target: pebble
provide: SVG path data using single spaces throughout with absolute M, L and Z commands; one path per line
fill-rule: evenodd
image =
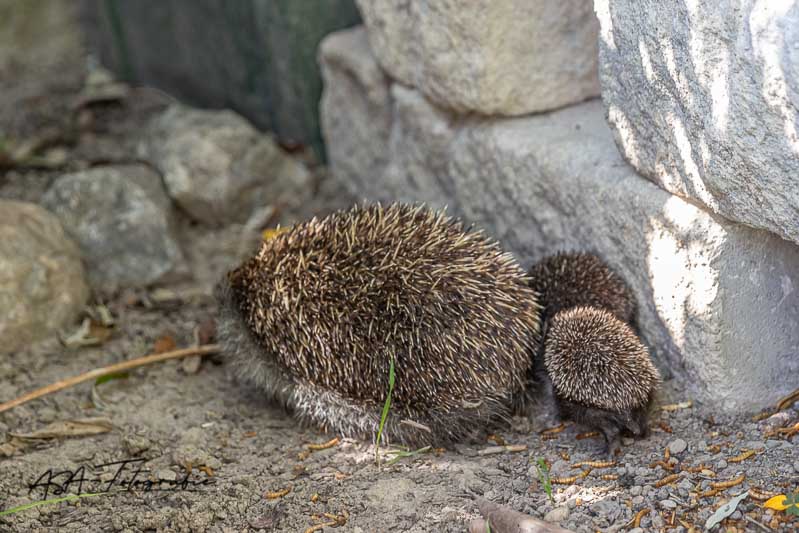
M 639 528 L 634 528 L 630 530 L 629 529 L 629 533 L 644 533 L 644 531 L 642 528 L 638 527 Z
M 798 460 L 793 463 L 793 467 L 796 472 L 799 473 L 799 460 Z
M 737 510 L 731 514 L 730 518 L 734 520 L 738 520 L 742 519 L 743 515 L 742 515 L 741 511 Z
M 568 507 L 562 506 L 549 511 L 544 517 L 544 521 L 554 523 L 559 523 L 567 519 L 569 515 L 569 511 Z
M 156 473 L 156 479 L 162 480 L 173 481 L 177 480 L 177 474 L 173 470 L 167 469 L 159 469 Z
M 703 452 L 707 450 L 707 442 L 703 440 L 702 440 L 698 442 L 696 447 L 697 451 Z
M 661 507 L 665 508 L 666 509 L 674 509 L 678 506 L 677 505 L 675 501 L 669 499 L 665 499 L 661 501 L 660 502 Z
M 782 446 L 782 442 L 778 440 L 772 440 L 774 439 L 770 440 L 765 441 L 765 447 L 769 449 L 773 449 L 774 448 Z
M 640 496 L 642 492 L 642 487 L 638 485 L 637 485 L 630 488 L 630 494 L 633 496 Z M 795 466 L 799 465 L 798 461 Z
M 651 522 L 653 527 L 658 529 L 664 527 L 664 521 L 662 517 L 658 514 L 655 514 L 652 518 Z
M 717 463 L 717 469 L 723 469 L 727 468 L 728 464 L 726 460 L 722 459 Z
M 671 454 L 679 454 L 687 449 L 687 441 L 678 438 L 669 443 L 668 448 Z
M 645 501 L 644 500 L 643 496 L 639 496 L 641 495 L 637 496 L 633 496 L 632 500 L 633 505 L 639 505 L 643 503 Z

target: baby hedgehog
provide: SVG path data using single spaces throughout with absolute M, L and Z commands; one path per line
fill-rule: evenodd
M 558 312 L 552 317 L 546 335 L 544 353 L 544 365 L 553 387 L 560 416 L 601 431 L 606 441 L 608 451 L 612 456 L 620 446 L 619 437 L 623 429 L 636 436 L 646 436 L 648 432 L 647 420 L 655 389 L 660 381 L 659 373 L 651 360 L 647 349 L 629 326 L 603 308 L 580 306 Z
M 647 350 L 634 331 L 636 304 L 634 296 L 622 278 L 614 272 L 596 255 L 582 252 L 562 253 L 546 258 L 531 269 L 531 285 L 539 294 L 544 307 L 544 356 L 536 361 L 536 378 L 551 386 L 560 416 L 602 431 L 610 454 L 618 449 L 620 431 L 627 431 L 636 436 L 645 436 L 648 432 L 647 418 L 653 395 L 660 379 Z
M 584 252 L 562 252 L 545 258 L 530 269 L 531 286 L 540 296 L 540 301 L 544 308 L 544 319 L 554 316 L 558 311 L 582 305 L 604 308 L 626 323 L 633 324 L 635 318 L 636 306 L 634 295 L 622 278 L 618 275 L 596 255 Z
M 495 242 L 436 211 L 401 204 L 356 207 L 298 225 L 262 244 L 260 252 L 225 277 L 216 289 L 220 305 L 219 338 L 239 377 L 251 381 L 273 400 L 288 408 L 299 420 L 342 435 L 370 439 L 376 435 L 389 385 L 390 364 L 394 361 L 395 383 L 383 436 L 387 441 L 416 445 L 459 440 L 510 416 L 514 398 L 522 392 L 531 362 L 540 345 L 540 308 L 525 272 Z

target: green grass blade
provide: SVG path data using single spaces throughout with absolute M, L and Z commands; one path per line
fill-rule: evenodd
M 72 494 L 62 497 L 38 501 L 25 504 L 1 511 L 0 512 L 0 516 L 5 516 L 10 515 L 43 505 L 55 504 L 67 501 L 73 501 L 85 498 L 105 495 L 111 493 L 105 492 L 101 493 L 92 493 Z
M 395 382 L 395 372 L 394 361 L 393 357 L 390 361 L 389 376 L 389 388 L 383 408 L 377 435 L 375 451 L 375 456 L 376 462 L 379 467 L 379 448 L 384 427 L 389 411 L 391 403 L 391 398 Z

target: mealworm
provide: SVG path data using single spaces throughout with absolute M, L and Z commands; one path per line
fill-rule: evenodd
M 339 443 L 339 438 L 335 437 L 329 441 L 321 444 L 307 444 L 307 448 L 312 451 L 317 451 L 326 449 L 331 448 Z
M 742 474 L 736 478 L 730 480 L 710 483 L 710 487 L 714 489 L 724 489 L 733 487 L 738 485 L 742 483 L 745 479 L 745 474 Z
M 728 463 L 739 463 L 757 454 L 755 450 L 748 450 L 734 457 L 726 459 Z
M 583 461 L 572 464 L 572 468 L 578 468 L 584 466 L 588 466 L 594 468 L 605 468 L 617 465 L 616 461 Z
M 600 479 L 608 481 L 612 481 L 620 479 L 618 478 L 620 477 L 616 474 L 605 474 L 600 476 Z
M 638 512 L 635 517 L 633 521 L 633 528 L 637 528 L 640 527 L 641 519 L 645 516 L 650 512 L 650 508 L 645 508 Z
M 582 433 L 576 435 L 575 437 L 577 440 L 581 440 L 591 438 L 597 437 L 601 434 L 597 431 L 592 431 L 588 432 Z
M 765 491 L 758 488 L 753 487 L 749 489 L 749 496 L 756 500 L 765 501 L 776 495 L 776 493 L 769 491 Z
M 550 428 L 544 430 L 539 433 L 543 435 L 550 434 L 556 434 L 561 432 L 567 427 L 565 423 L 561 423 L 560 425 Z
M 654 486 L 657 488 L 659 488 L 674 482 L 680 478 L 682 474 L 676 473 L 677 474 L 672 474 L 663 478 L 655 483 Z
M 267 492 L 264 497 L 269 500 L 281 498 L 285 496 L 291 492 L 292 488 L 290 485 L 288 488 L 281 490 L 273 492 Z

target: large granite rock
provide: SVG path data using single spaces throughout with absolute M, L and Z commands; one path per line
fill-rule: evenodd
M 550 114 L 510 119 L 455 116 L 433 105 L 417 91 L 371 76 L 356 77 L 351 70 L 349 84 L 334 85 L 345 73 L 328 74 L 328 94 L 322 104 L 333 173 L 360 196 L 378 200 L 419 200 L 450 207 L 451 211 L 489 230 L 526 265 L 559 249 L 595 249 L 630 282 L 640 303 L 639 326 L 660 367 L 685 382 L 697 399 L 714 403 L 727 410 L 760 408 L 794 389 L 799 356 L 799 247 L 768 233 L 727 221 L 670 194 L 639 176 L 620 156 L 607 125 L 601 103 L 594 101 Z M 353 112 L 367 108 L 368 94 L 390 93 L 385 114 L 392 117 L 389 142 L 372 142 L 369 148 L 387 150 L 379 158 L 388 162 L 381 172 L 368 165 L 358 174 L 359 159 L 346 159 L 348 152 L 335 149 L 339 143 L 351 143 L 350 132 L 364 130 L 374 116 Z M 352 56 L 344 65 L 369 62 L 369 56 L 353 47 Z M 353 104 L 344 109 L 327 104 L 346 100 Z M 325 72 L 337 70 L 336 63 L 326 63 Z M 352 154 L 369 164 L 362 151 Z
M 160 176 L 145 165 L 121 165 L 95 168 L 61 176 L 44 195 L 42 203 L 58 217 L 66 230 L 79 244 L 87 264 L 92 285 L 104 291 L 129 286 L 141 286 L 174 279 L 187 273 L 184 257 L 172 230 L 171 204 L 165 192 Z
M 459 1 L 421 0 L 410 2 L 399 2 L 392 0 L 357 0 L 374 50 L 382 67 L 394 78 L 407 85 L 417 88 L 438 105 L 463 112 L 472 111 L 484 114 L 516 115 L 558 108 L 599 94 L 597 71 L 597 24 L 590 2 L 583 0 L 481 0 Z
M 697 0 L 690 2 L 662 2 L 658 0 L 597 0 L 596 7 L 601 26 L 600 41 L 600 74 L 604 99 L 619 148 L 635 169 L 667 190 L 701 204 L 726 217 L 759 228 L 765 228 L 799 244 L 799 12 L 799 2 Z
M 0 310 L 0 353 L 15 351 L 30 342 L 52 335 L 61 328 L 66 328 L 79 315 L 89 296 L 89 289 L 84 278 L 84 272 L 78 247 L 66 234 L 55 216 L 35 204 L 0 200 Z
M 153 120 L 139 149 L 140 155 L 158 168 L 162 174 L 169 194 L 182 209 L 195 219 L 211 225 L 246 221 L 254 210 L 268 204 L 291 208 L 301 205 L 311 194 L 311 176 L 306 167 L 282 151 L 272 138 L 259 132 L 242 117 L 230 111 L 209 111 L 174 105 Z

